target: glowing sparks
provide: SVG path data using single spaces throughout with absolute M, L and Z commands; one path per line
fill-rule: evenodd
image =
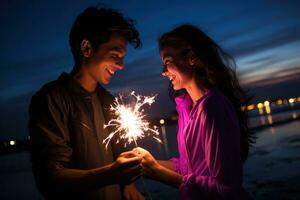
M 130 94 L 135 98 L 135 102 L 132 106 L 128 105 L 122 104 L 122 96 L 116 98 L 113 105 L 111 105 L 110 110 L 115 114 L 116 118 L 109 121 L 107 125 L 104 125 L 104 128 L 111 127 L 115 129 L 107 138 L 103 140 L 103 143 L 106 144 L 106 148 L 113 137 L 118 133 L 119 137 L 116 142 L 117 144 L 120 140 L 124 140 L 124 145 L 134 142 L 137 147 L 137 140 L 143 138 L 147 133 L 148 135 L 152 134 L 154 139 L 155 139 L 161 143 L 161 140 L 157 137 L 159 134 L 158 129 L 155 125 L 153 128 L 150 128 L 150 123 L 145 119 L 146 115 L 144 114 L 144 110 L 140 108 L 146 104 L 150 105 L 155 102 L 155 96 L 146 96 L 136 95 L 134 91 Z

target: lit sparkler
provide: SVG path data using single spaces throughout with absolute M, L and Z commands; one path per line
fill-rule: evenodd
M 155 125 L 153 128 L 150 128 L 150 123 L 145 119 L 146 115 L 144 113 L 144 109 L 140 109 L 146 104 L 150 105 L 155 102 L 155 96 L 146 96 L 136 95 L 134 91 L 132 91 L 131 94 L 135 99 L 135 102 L 133 106 L 122 104 L 122 95 L 116 98 L 113 105 L 111 105 L 110 109 L 116 116 L 116 118 L 109 121 L 107 125 L 104 125 L 104 128 L 110 127 L 114 127 L 116 129 L 106 137 L 103 141 L 103 143 L 106 144 L 106 148 L 113 137 L 118 133 L 119 137 L 116 142 L 117 144 L 121 140 L 125 140 L 124 145 L 134 142 L 137 147 L 137 140 L 143 138 L 146 134 L 150 135 L 159 142 L 162 143 L 160 139 L 156 136 L 160 135 L 158 129 Z

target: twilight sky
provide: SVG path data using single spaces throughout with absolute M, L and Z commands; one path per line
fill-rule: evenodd
M 247 1 L 247 3 L 240 1 L 158 1 L 118 0 L 116 1 L 100 1 L 106 5 L 119 10 L 126 16 L 135 20 L 143 42 L 143 48 L 136 50 L 129 48 L 125 62 L 125 69 L 117 74 L 107 88 L 115 94 L 124 93 L 134 90 L 142 94 L 158 94 L 157 101 L 149 113 L 154 116 L 165 116 L 175 109 L 167 97 L 168 81 L 160 76 L 161 65 L 157 47 L 157 39 L 159 35 L 183 23 L 188 23 L 198 26 L 210 36 L 226 50 L 233 55 L 237 63 L 237 70 L 241 83 L 255 95 L 255 101 L 270 98 L 299 95 L 296 84 L 300 85 L 300 1 Z M 42 1 L 34 0 L 30 1 L 20 0 L 2 0 L 0 4 L 0 45 L 1 49 L 0 60 L 0 109 L 1 113 L 0 128 L 0 139 L 17 138 L 26 137 L 27 133 L 28 106 L 31 95 L 45 83 L 56 78 L 63 71 L 69 72 L 73 65 L 72 59 L 68 44 L 68 36 L 70 28 L 77 15 L 90 5 L 96 5 L 99 1 L 87 0 L 83 1 L 58 1 L 48 0 Z

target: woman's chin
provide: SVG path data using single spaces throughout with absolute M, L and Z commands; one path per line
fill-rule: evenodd
M 177 86 L 174 86 L 173 84 L 173 89 L 176 91 L 181 89 L 183 89 Z

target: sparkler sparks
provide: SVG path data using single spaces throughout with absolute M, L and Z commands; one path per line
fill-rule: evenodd
M 145 119 L 146 115 L 144 113 L 144 109 L 140 109 L 146 104 L 150 105 L 155 102 L 155 96 L 146 96 L 136 95 L 134 91 L 132 91 L 131 94 L 135 99 L 133 106 L 122 104 L 123 101 L 122 96 L 116 98 L 113 105 L 111 105 L 110 109 L 116 116 L 116 118 L 109 121 L 107 125 L 104 125 L 104 128 L 110 127 L 114 127 L 115 129 L 107 138 L 103 140 L 103 144 L 106 144 L 106 148 L 113 137 L 118 133 L 119 137 L 116 142 L 117 144 L 120 140 L 124 140 L 124 145 L 134 142 L 137 147 L 137 140 L 143 138 L 146 134 L 150 135 L 151 134 L 154 136 L 151 136 L 159 142 L 162 143 L 160 139 L 157 137 L 159 134 L 158 129 L 155 125 L 153 128 L 150 128 L 150 123 Z

